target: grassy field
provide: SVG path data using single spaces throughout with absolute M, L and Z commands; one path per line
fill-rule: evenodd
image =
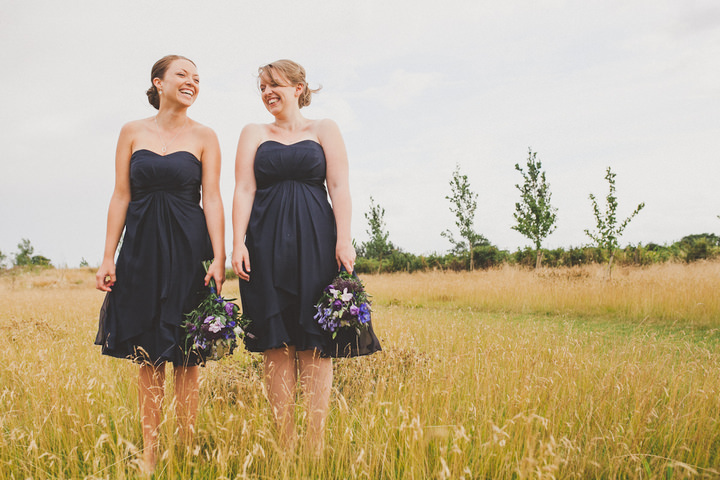
M 203 369 L 197 438 L 190 448 L 175 444 L 170 383 L 161 440 L 164 452 L 155 478 L 369 479 L 584 478 L 720 478 L 720 262 L 616 269 L 614 280 L 605 282 L 601 267 L 531 271 L 513 268 L 467 273 L 426 273 L 367 276 L 363 279 L 374 300 L 374 323 L 385 351 L 369 357 L 337 361 L 325 456 L 314 461 L 304 452 L 284 453 L 277 447 L 269 410 L 262 388 L 260 357 L 241 351 Z M 94 273 L 88 270 L 49 270 L 0 276 L 0 478 L 138 478 L 136 456 L 141 444 L 136 387 L 137 367 L 126 361 L 103 357 L 93 343 L 102 294 L 93 289 Z M 225 296 L 238 294 L 235 282 L 226 286 Z

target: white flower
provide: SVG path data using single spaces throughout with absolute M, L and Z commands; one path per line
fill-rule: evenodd
M 216 318 L 215 322 L 210 325 L 208 329 L 212 332 L 215 333 L 219 332 L 224 326 L 223 322 L 218 318 Z
M 348 302 L 353 299 L 353 294 L 347 292 L 347 288 L 345 288 L 343 292 L 340 296 L 340 299 L 344 302 Z

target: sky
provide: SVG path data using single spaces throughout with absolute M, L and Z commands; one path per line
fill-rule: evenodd
M 155 115 L 145 96 L 153 62 L 167 54 L 182 54 L 197 63 L 202 90 L 188 115 L 216 130 L 223 153 L 221 187 L 225 204 L 228 257 L 232 243 L 230 219 L 235 149 L 243 125 L 273 121 L 261 102 L 256 83 L 257 67 L 281 58 L 294 59 L 306 68 L 311 87 L 323 86 L 303 114 L 309 118 L 331 118 L 339 124 L 348 150 L 353 208 L 352 235 L 359 243 L 368 239 L 366 218 L 371 196 L 384 210 L 390 242 L 414 254 L 448 251 L 450 244 L 439 233 L 456 228 L 447 198 L 454 168 L 466 175 L 478 199 L 474 228 L 500 248 L 514 251 L 531 243 L 511 227 L 522 178 L 513 166 L 525 164 L 530 148 L 542 162 L 557 210 L 557 228 L 544 243 L 549 248 L 581 246 L 590 242 L 584 231 L 595 227 L 589 193 L 603 201 L 607 194 L 606 167 L 615 172 L 620 221 L 642 201 L 647 205 L 621 236 L 620 244 L 672 243 L 691 233 L 720 233 L 720 118 L 720 4 L 710 0 L 531 0 L 457 0 L 273 1 L 102 1 L 0 0 L 0 85 L 4 97 L 0 111 L 0 251 L 10 257 L 23 237 L 57 266 L 98 265 L 102 259 L 108 205 L 114 184 L 114 150 L 123 123 Z

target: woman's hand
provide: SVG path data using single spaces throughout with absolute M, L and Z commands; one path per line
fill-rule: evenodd
M 222 261 L 218 261 L 218 259 L 214 259 L 210 266 L 204 279 L 206 287 L 210 282 L 211 279 L 214 279 L 218 295 L 221 293 L 222 287 L 225 280 L 225 273 L 224 258 Z
M 356 257 L 356 253 L 352 243 L 346 242 L 338 242 L 336 249 L 336 258 L 339 270 L 344 266 L 348 273 L 353 273 L 354 269 L 354 265 Z
M 104 260 L 96 274 L 96 289 L 106 292 L 110 292 L 116 281 L 115 264 L 113 260 Z
M 251 270 L 250 265 L 249 253 L 244 243 L 241 243 L 233 248 L 231 264 L 234 271 L 238 276 L 240 278 L 245 281 L 249 281 L 250 277 L 249 275 Z

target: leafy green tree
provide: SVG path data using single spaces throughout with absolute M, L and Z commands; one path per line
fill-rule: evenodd
M 514 168 L 523 176 L 524 182 L 522 186 L 516 184 L 516 188 L 521 192 L 521 201 L 516 203 L 514 217 L 517 224 L 511 227 L 533 242 L 536 252 L 536 268 L 541 267 L 542 257 L 542 241 L 555 230 L 556 214 L 557 209 L 551 205 L 551 194 L 545 173 L 542 169 L 541 161 L 536 159 L 536 154 L 529 149 L 529 153 L 527 161 L 527 173 L 516 163 Z
M 372 196 L 370 199 L 370 210 L 365 213 L 365 217 L 368 222 L 368 228 L 366 231 L 370 238 L 370 240 L 361 244 L 361 250 L 366 258 L 373 258 L 381 262 L 383 258 L 391 254 L 395 248 L 393 244 L 388 240 L 389 236 L 384 218 L 385 213 L 385 209 L 375 202 Z
M 5 266 L 5 261 L 7 258 L 7 257 L 0 249 L 0 269 L 3 269 Z
M 618 203 L 615 194 L 615 178 L 616 174 L 612 173 L 611 168 L 607 167 L 605 179 L 609 182 L 609 192 L 606 198 L 606 207 L 604 213 L 600 212 L 595 196 L 591 193 L 589 196 L 593 206 L 593 211 L 596 221 L 597 231 L 591 232 L 586 229 L 585 233 L 596 243 L 598 247 L 607 251 L 609 255 L 608 266 L 608 278 L 611 277 L 615 252 L 619 245 L 619 239 L 622 234 L 629 223 L 646 205 L 642 201 L 636 208 L 631 215 L 618 225 L 616 214 Z
M 82 256 L 79 266 L 80 268 L 84 268 L 89 267 L 89 262 L 83 257 Z
M 450 182 L 451 195 L 444 197 L 451 202 L 450 210 L 456 217 L 455 223 L 460 232 L 460 239 L 455 238 L 450 230 L 446 230 L 440 234 L 449 240 L 453 246 L 453 252 L 459 254 L 468 253 L 470 260 L 470 270 L 474 270 L 473 251 L 474 247 L 479 246 L 485 246 L 489 245 L 489 241 L 484 236 L 473 229 L 475 212 L 477 207 L 477 194 L 471 191 L 467 175 L 461 175 L 459 165 L 457 165 Z
M 31 244 L 30 239 L 21 239 L 21 242 L 17 244 L 18 252 L 13 256 L 15 257 L 14 264 L 17 266 L 21 266 L 32 265 L 32 256 L 34 252 L 34 248 Z
M 45 256 L 39 255 L 33 255 L 34 249 L 29 239 L 22 239 L 20 243 L 17 244 L 18 252 L 14 254 L 15 259 L 14 261 L 14 265 L 19 266 L 28 266 L 32 265 L 43 266 L 51 266 L 51 260 Z

